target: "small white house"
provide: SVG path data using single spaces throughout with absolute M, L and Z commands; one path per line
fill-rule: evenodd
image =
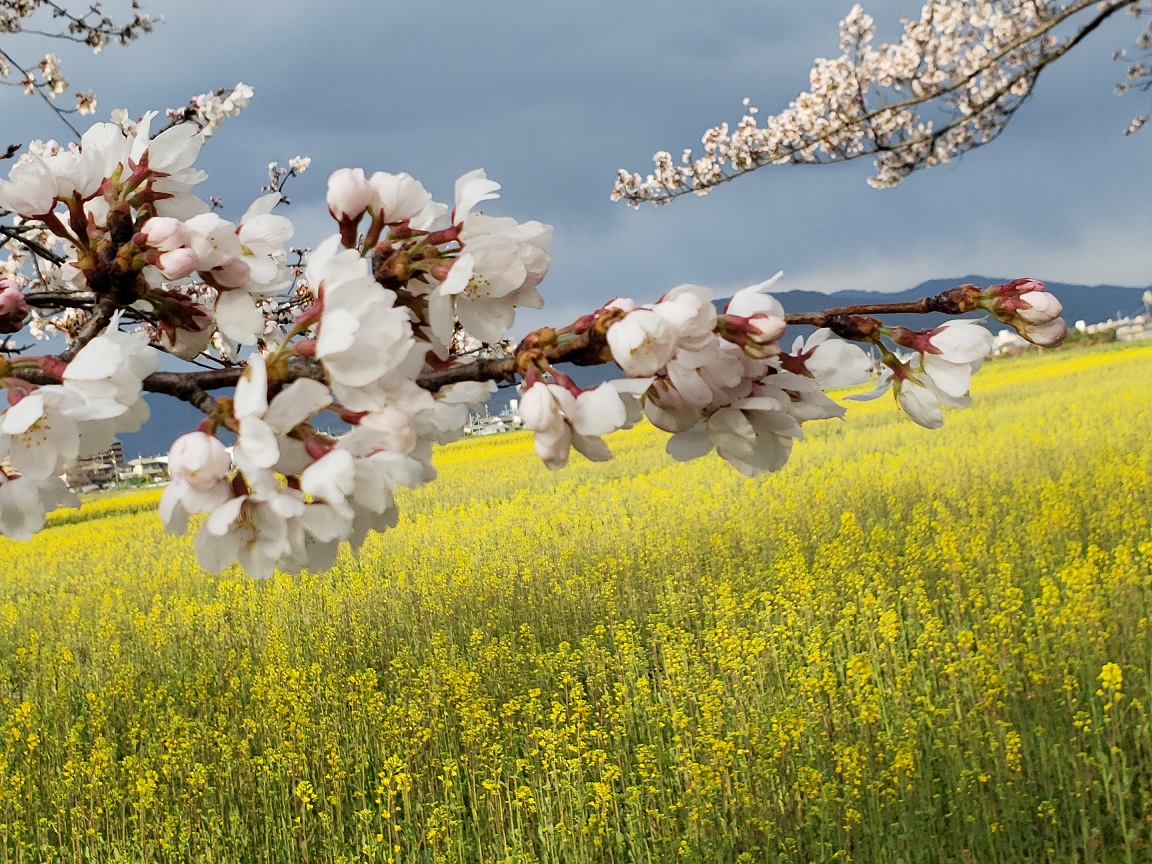
M 127 461 L 125 477 L 156 479 L 167 477 L 168 473 L 168 455 L 161 456 L 141 457 Z

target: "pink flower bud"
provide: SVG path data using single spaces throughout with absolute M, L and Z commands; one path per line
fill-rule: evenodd
M 181 220 L 170 217 L 153 217 L 146 222 L 138 235 L 144 245 L 163 253 L 170 252 L 189 245 L 191 240 L 191 234 Z
M 362 168 L 342 168 L 333 172 L 328 181 L 326 200 L 331 215 L 340 222 L 357 222 L 375 199 L 375 193 Z
M 1051 294 L 1038 291 L 1033 291 L 1021 295 L 1018 299 L 1019 304 L 1015 310 L 1018 317 L 1029 324 L 1044 324 L 1060 317 L 1063 311 L 1061 302 Z
M 1062 305 L 1058 299 L 1045 291 L 1043 283 L 1030 279 L 1019 279 L 1005 285 L 992 286 L 984 295 L 983 306 L 1000 321 L 1014 328 L 1022 337 L 1036 345 L 1045 346 L 1059 345 L 1067 334 L 1067 326 L 1060 316 L 1063 310 Z
M 785 332 L 787 325 L 784 319 L 777 316 L 761 313 L 750 316 L 748 320 L 757 341 L 762 344 L 770 342 L 776 342 Z
M 1062 342 L 1067 334 L 1067 323 L 1061 318 L 1057 318 L 1044 324 L 1017 327 L 1018 332 L 1026 339 L 1036 345 L 1044 347 L 1050 347 L 1058 345 Z
M 782 317 L 764 312 L 757 312 L 749 316 L 725 314 L 718 317 L 716 331 L 722 338 L 740 347 L 747 356 L 759 359 L 774 356 L 780 352 L 777 342 L 785 331 L 787 325 Z
M 29 307 L 22 292 L 5 280 L 0 280 L 0 333 L 15 333 L 20 331 L 29 313 Z
M 155 264 L 160 270 L 165 279 L 176 280 L 188 277 L 199 268 L 199 257 L 191 248 L 177 248 L 161 254 Z

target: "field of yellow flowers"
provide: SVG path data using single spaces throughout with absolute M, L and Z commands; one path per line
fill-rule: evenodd
M 0 545 L 0 862 L 860 862 L 990 864 L 997 862 L 1137 862 L 1152 858 L 1152 347 L 1107 347 L 992 363 L 975 379 L 976 405 L 933 434 L 899 417 L 891 400 L 849 408 L 849 420 L 815 427 L 782 474 L 749 482 L 715 459 L 673 464 L 650 427 L 614 436 L 615 462 L 545 472 L 522 433 L 462 443 L 439 451 L 440 481 L 404 500 L 402 524 L 329 573 L 260 583 L 198 571 L 188 540 L 161 534 L 154 491 L 99 500 L 52 517 L 52 528 L 28 543 Z

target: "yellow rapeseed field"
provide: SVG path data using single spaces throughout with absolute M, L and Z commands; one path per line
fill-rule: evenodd
M 1138 862 L 1152 859 L 1152 532 L 1152 347 L 1110 347 L 992 363 L 975 379 L 976 405 L 933 434 L 899 417 L 891 400 L 850 408 L 848 421 L 816 425 L 783 473 L 749 482 L 715 458 L 676 465 L 651 427 L 613 436 L 615 462 L 544 471 L 522 433 L 462 443 L 439 451 L 440 481 L 402 500 L 402 524 L 326 574 L 259 582 L 199 572 L 187 538 L 165 538 L 154 513 L 155 491 L 105 499 L 52 516 L 51 528 L 29 543 L 0 545 L 0 860 L 28 862 L 815 862 L 992 864 L 1002 862 Z

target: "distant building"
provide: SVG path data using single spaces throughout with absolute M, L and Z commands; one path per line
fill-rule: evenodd
M 1126 318 L 1117 323 L 1115 328 L 1116 340 L 1122 342 L 1139 341 L 1152 339 L 1152 316 L 1141 315 L 1134 318 Z
M 65 469 L 64 479 L 69 488 L 102 487 L 115 485 L 119 479 L 120 467 L 124 460 L 123 446 L 119 440 L 114 440 L 112 446 L 103 453 L 79 460 Z
M 485 415 L 486 416 L 472 415 L 464 429 L 464 434 L 472 436 L 483 436 L 508 431 L 512 428 L 509 422 L 510 418 Z
M 161 456 L 141 457 L 128 461 L 122 474 L 122 479 L 131 478 L 141 478 L 149 480 L 168 479 L 168 455 Z

